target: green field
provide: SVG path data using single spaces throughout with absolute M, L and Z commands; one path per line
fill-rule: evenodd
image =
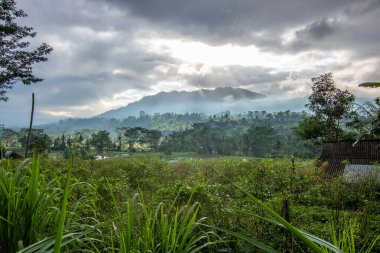
M 332 243 L 345 252 L 380 252 L 380 241 L 371 244 L 380 234 L 379 185 L 369 180 L 364 184 L 348 184 L 340 177 L 330 178 L 321 172 L 316 161 L 295 159 L 294 168 L 291 158 L 278 160 L 235 157 L 199 158 L 177 154 L 180 159 L 156 154 L 141 154 L 125 158 L 115 158 L 102 160 L 56 159 L 45 157 L 31 159 L 24 161 L 1 161 L 0 178 L 0 252 L 26 252 L 53 251 L 72 252 L 256 252 L 276 250 L 283 252 L 331 252 L 320 246 L 314 249 L 308 240 L 296 233 L 301 229 Z M 273 211 L 284 218 L 297 228 L 296 232 L 284 224 Z M 271 208 L 267 210 L 259 200 Z

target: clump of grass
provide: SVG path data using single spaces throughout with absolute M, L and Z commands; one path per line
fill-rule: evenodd
M 226 177 L 226 179 L 240 191 L 246 195 L 249 200 L 256 204 L 268 213 L 272 217 L 270 218 L 262 217 L 258 215 L 253 215 L 256 217 L 283 228 L 290 232 L 295 237 L 302 242 L 313 252 L 324 253 L 330 250 L 337 253 L 343 253 L 336 246 L 314 235 L 300 229 L 296 227 L 291 224 L 274 210 L 270 207 L 254 196 L 247 191 L 231 181 Z M 264 243 L 258 241 L 248 236 L 238 233 L 224 229 L 218 229 L 229 234 L 235 237 L 240 240 L 244 241 L 266 252 L 274 253 L 279 251 L 272 248 L 268 245 Z M 216 170 L 220 175 L 224 177 L 222 173 Z
M 339 248 L 342 252 L 349 253 L 356 253 L 354 252 L 363 253 L 370 253 L 373 249 L 376 244 L 380 239 L 380 234 L 371 239 L 372 238 L 367 238 L 366 243 L 359 249 L 356 244 L 356 238 L 355 231 L 358 226 L 354 219 L 344 216 L 342 221 L 340 225 L 333 223 L 329 227 L 331 238 L 332 243 Z
M 60 194 L 53 186 L 53 181 L 47 182 L 40 174 L 40 161 L 38 157 L 34 157 L 32 160 L 28 159 L 23 162 L 13 171 L 9 161 L 2 161 L 0 167 L 0 252 L 14 252 L 41 239 L 53 229 L 51 225 L 55 223 L 57 213 L 53 208 L 54 199 Z
M 0 252 L 21 252 L 25 253 L 34 252 L 60 252 L 61 248 L 74 243 L 74 247 L 85 245 L 89 242 L 96 240 L 91 236 L 96 228 L 90 224 L 88 220 L 80 216 L 90 207 L 86 203 L 85 196 L 70 202 L 70 208 L 68 208 L 70 191 L 79 186 L 83 185 L 83 183 L 71 183 L 70 169 L 66 177 L 65 189 L 58 188 L 55 180 L 47 181 L 45 177 L 40 173 L 40 160 L 38 156 L 35 156 L 31 159 L 26 159 L 15 168 L 8 160 L 4 160 L 0 161 Z
M 126 209 L 124 214 L 119 208 L 111 191 L 117 216 L 111 232 L 112 242 L 112 252 L 116 251 L 121 253 L 132 252 L 199 252 L 206 248 L 211 248 L 212 246 L 222 242 L 213 231 L 205 226 L 206 222 L 206 217 L 198 218 L 199 203 L 195 203 L 191 205 L 186 205 L 178 209 L 173 205 L 169 207 L 162 203 L 158 204 L 154 211 L 145 205 L 141 195 L 137 194 L 133 195 L 126 204 Z

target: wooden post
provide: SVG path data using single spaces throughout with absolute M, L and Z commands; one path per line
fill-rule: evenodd
M 25 158 L 27 158 L 28 153 L 28 149 L 29 145 L 30 137 L 33 121 L 34 110 L 34 106 L 35 98 L 34 93 L 32 93 L 32 108 L 31 112 L 30 123 L 28 133 L 26 146 L 25 153 Z
M 2 146 L 3 132 L 4 128 L 4 124 L 0 124 L 0 160 L 4 159 L 3 158 L 3 152 L 6 150 L 3 150 Z
M 283 234 L 285 238 L 284 245 L 284 252 L 288 253 L 292 252 L 292 243 L 291 245 L 292 240 L 292 236 L 289 230 L 285 229 L 283 229 Z M 282 211 L 283 215 L 283 217 L 286 221 L 290 222 L 290 215 L 289 202 L 287 198 L 286 197 L 283 201 Z
M 291 158 L 292 162 L 291 172 L 290 185 L 290 191 L 293 192 L 293 183 L 295 168 L 295 158 L 294 154 Z

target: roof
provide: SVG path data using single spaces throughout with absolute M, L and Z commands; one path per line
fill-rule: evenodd
M 354 141 L 348 141 L 328 142 L 324 143 L 321 156 L 321 161 L 327 161 L 328 163 L 326 170 L 326 172 L 330 173 L 335 174 L 343 172 L 345 164 L 355 164 L 368 165 L 376 163 L 380 163 L 380 140 L 363 140 L 358 143 L 353 147 Z

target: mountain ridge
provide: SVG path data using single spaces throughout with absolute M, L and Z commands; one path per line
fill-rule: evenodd
M 212 113 L 217 108 L 227 108 L 232 105 L 242 101 L 249 101 L 262 98 L 266 98 L 266 96 L 246 89 L 227 87 L 220 87 L 213 89 L 201 89 L 194 91 L 180 91 L 160 92 L 154 95 L 146 96 L 141 99 L 126 106 L 105 112 L 93 117 L 102 118 L 112 118 L 121 119 L 130 116 L 138 116 L 141 111 L 151 114 L 167 112 L 183 113 L 190 112 L 195 112 Z

